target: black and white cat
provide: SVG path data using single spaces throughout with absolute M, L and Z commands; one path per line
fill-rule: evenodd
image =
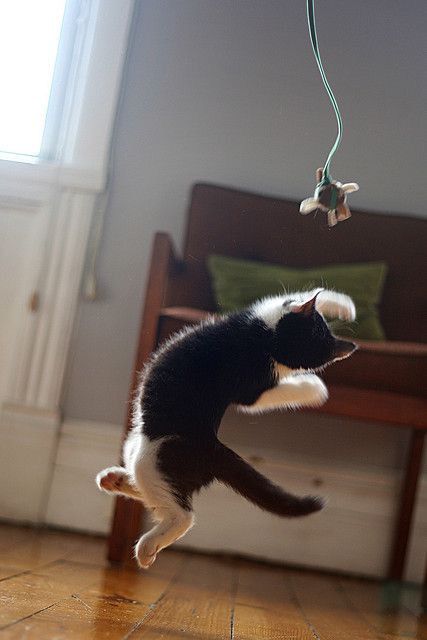
M 356 310 L 351 299 L 343 294 L 319 289 L 308 293 L 298 293 L 264 299 L 243 311 L 207 321 L 176 334 L 156 351 L 142 373 L 140 387 L 134 405 L 134 426 L 124 445 L 123 454 L 124 465 L 107 468 L 97 475 L 98 488 L 110 493 L 118 493 L 142 501 L 158 523 L 138 541 L 134 552 L 141 568 L 148 568 L 154 561 L 158 552 L 185 534 L 193 526 L 192 495 L 215 480 L 222 482 L 263 509 L 280 516 L 303 516 L 323 508 L 323 499 L 312 496 L 298 497 L 286 492 L 259 473 L 233 451 L 219 441 L 217 435 L 223 414 L 231 403 L 248 413 L 260 413 L 276 409 L 319 406 L 328 399 L 327 387 L 313 372 L 336 360 L 348 357 L 356 348 L 354 343 L 334 338 L 322 315 L 354 321 Z

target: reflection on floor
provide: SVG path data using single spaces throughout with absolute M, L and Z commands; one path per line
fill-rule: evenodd
M 398 588 L 361 580 L 335 577 L 306 571 L 302 572 L 241 560 L 170 551 L 163 552 L 149 572 L 138 572 L 129 568 L 110 567 L 105 560 L 105 540 L 72 534 L 35 530 L 0 525 L 0 638 L 22 640 L 35 638 L 44 640 L 95 639 L 217 639 L 370 640 L 427 639 L 427 620 L 420 611 L 420 590 L 413 587 Z

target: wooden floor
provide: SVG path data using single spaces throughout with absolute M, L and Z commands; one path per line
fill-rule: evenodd
M 331 640 L 397 640 L 405 638 L 427 639 L 427 619 L 420 614 L 420 592 L 415 587 L 398 590 L 392 586 L 385 587 L 373 582 L 284 569 L 247 561 L 170 551 L 163 552 L 148 573 L 109 567 L 105 560 L 105 542 L 99 539 L 63 533 L 0 526 L 0 639 L 33 639 L 51 640 L 74 639 L 197 639 L 215 640 L 220 639 L 248 640 L 257 639 Z

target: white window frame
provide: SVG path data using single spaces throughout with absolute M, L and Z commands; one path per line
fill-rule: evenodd
M 135 0 L 79 0 L 70 4 L 69 13 L 65 18 L 70 23 L 78 15 L 76 32 L 65 35 L 59 51 L 60 56 L 53 79 L 53 91 L 58 90 L 49 102 L 46 127 L 40 157 L 0 154 L 0 198 L 3 184 L 14 182 L 33 182 L 83 188 L 99 192 L 105 188 L 111 135 L 120 87 L 122 70 L 127 48 L 130 24 Z M 61 95 L 56 86 L 59 65 L 68 60 L 68 68 L 65 94 Z
M 63 110 L 66 104 L 66 99 L 70 89 L 73 68 L 79 56 L 79 43 L 84 35 L 84 25 L 86 6 L 85 0 L 66 0 L 54 70 L 52 77 L 51 87 L 40 151 L 37 157 L 38 161 L 54 161 L 60 159 L 61 124 L 63 119 Z

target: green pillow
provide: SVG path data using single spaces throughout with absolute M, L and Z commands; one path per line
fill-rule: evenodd
M 357 311 L 357 318 L 355 322 L 347 322 L 335 320 L 330 323 L 332 330 L 339 335 L 368 340 L 385 340 L 385 335 L 379 319 L 377 306 L 380 300 L 387 269 L 386 263 L 379 262 L 331 265 L 307 269 L 286 268 L 282 266 L 215 255 L 208 257 L 208 266 L 211 276 L 218 306 L 221 311 L 228 312 L 246 307 L 254 301 L 265 296 L 279 294 L 284 291 L 305 291 L 320 286 L 348 294 L 354 301 Z

